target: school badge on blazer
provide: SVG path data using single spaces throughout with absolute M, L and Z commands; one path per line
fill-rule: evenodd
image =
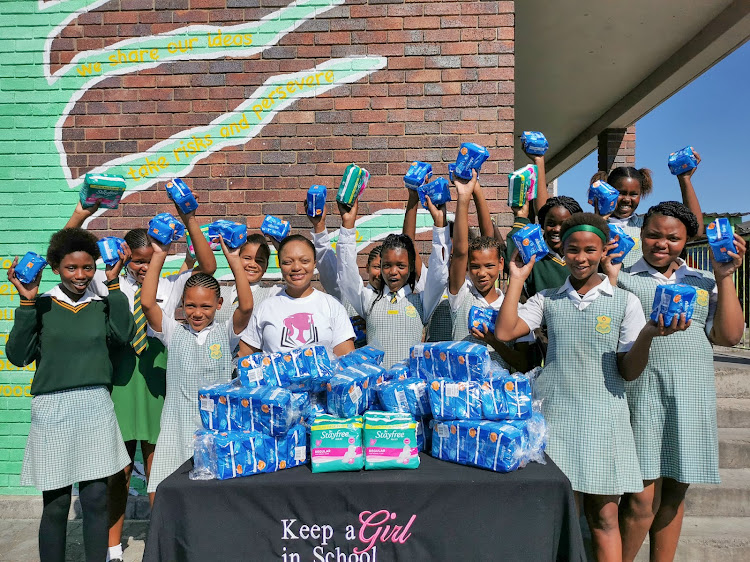
M 412 305 L 408 305 L 405 309 L 405 313 L 407 317 L 412 318 L 416 318 L 417 314 L 417 312 L 416 308 Z
M 209 346 L 210 358 L 216 360 L 220 359 L 223 355 L 221 347 L 221 344 L 217 343 Z
M 607 334 L 611 332 L 611 317 L 603 315 L 596 317 L 597 323 L 595 330 L 599 333 L 603 334 Z
M 699 289 L 698 291 L 697 289 L 697 304 L 698 304 L 702 306 L 707 306 L 709 302 L 709 292 L 703 289 Z

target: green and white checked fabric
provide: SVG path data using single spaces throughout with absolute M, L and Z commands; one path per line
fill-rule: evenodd
M 453 329 L 451 339 L 455 341 L 466 341 L 483 345 L 487 344 L 471 335 L 468 328 L 468 319 L 471 307 L 474 306 L 485 308 L 487 307 L 487 303 L 476 297 L 473 291 L 469 290 L 460 306 L 453 315 Z M 490 352 L 491 359 L 497 362 L 505 369 L 513 370 L 500 356 L 491 346 L 487 346 Z
M 136 290 L 134 297 L 133 314 L 136 327 L 136 333 L 132 341 L 132 346 L 136 354 L 140 355 L 147 346 L 147 334 L 146 330 L 147 326 L 147 321 L 141 306 L 141 286 L 139 285 Z
M 613 295 L 600 294 L 585 310 L 579 310 L 566 294 L 551 290 L 544 290 L 544 320 L 548 327 L 549 341 L 545 366 L 534 384 L 535 397 L 543 400 L 542 409 L 549 428 L 547 452 L 570 480 L 573 490 L 589 494 L 612 495 L 641 491 L 643 487 L 628 410 L 624 382 L 618 370 L 616 357 L 620 327 L 626 311 L 627 293 L 615 287 Z
M 31 402 L 31 425 L 24 456 L 20 483 L 25 486 L 32 485 L 41 491 L 55 490 L 79 482 L 107 477 L 118 472 L 130 463 L 108 390 L 102 386 L 77 388 L 34 396 Z
M 713 274 L 702 272 L 702 276 L 686 275 L 681 279 L 682 283 L 694 286 L 699 293 L 690 327 L 684 332 L 678 332 L 666 337 L 655 338 L 652 343 L 647 367 L 636 381 L 625 383 L 635 441 L 644 480 L 666 477 L 685 483 L 720 483 L 718 445 L 715 380 L 712 348 L 705 331 L 711 293 L 715 285 Z M 617 285 L 636 295 L 641 302 L 646 318 L 650 315 L 656 288 L 661 282 L 645 271 L 636 274 L 620 273 Z
M 426 340 L 429 342 L 450 341 L 452 339 L 453 325 L 453 318 L 447 294 L 444 294 L 438 304 L 429 320 L 427 327 L 427 336 Z
M 166 381 L 166 395 L 161 418 L 161 429 L 155 450 L 152 469 L 148 485 L 148 492 L 154 492 L 160 482 L 166 478 L 193 455 L 193 433 L 197 429 L 196 419 L 199 414 L 198 394 L 199 388 L 203 385 L 229 381 L 232 373 L 232 355 L 226 322 L 215 326 L 208 335 L 204 343 L 199 345 L 196 338 L 186 327 L 180 326 L 175 330 L 168 347 L 168 359 Z
M 237 308 L 237 301 L 236 292 L 233 286 L 222 285 L 220 288 L 221 296 L 223 300 L 222 308 L 217 311 L 213 322 L 220 323 L 231 321 L 234 312 Z M 254 309 L 269 296 L 276 293 L 279 289 L 276 286 L 264 287 L 256 285 L 251 286 L 254 304 Z
M 387 369 L 394 364 L 408 357 L 411 347 L 421 341 L 424 323 L 422 302 L 419 294 L 411 293 L 400 299 L 395 303 L 391 303 L 391 298 L 387 295 L 377 301 L 367 315 L 366 321 L 368 344 L 377 347 L 385 352 L 383 367 Z
M 627 234 L 633 238 L 635 245 L 627 255 L 623 258 L 623 268 L 630 267 L 643 257 L 641 241 L 641 228 L 643 223 L 644 215 L 632 215 L 626 223 L 617 223 Z

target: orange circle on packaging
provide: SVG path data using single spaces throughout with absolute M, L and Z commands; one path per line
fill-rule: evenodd
M 466 390 L 466 385 L 462 382 L 460 382 L 458 386 L 460 392 Z
M 447 358 L 445 352 L 441 352 L 440 355 L 440 360 L 442 361 L 446 361 Z
M 437 381 L 433 381 L 431 385 L 433 390 L 438 391 L 439 389 L 439 384 Z
M 484 382 L 482 386 L 483 386 L 484 389 L 490 389 L 490 386 L 488 382 Z
M 460 151 L 462 155 L 466 155 L 468 151 L 466 147 L 462 147 Z
M 312 356 L 312 350 L 308 348 L 308 349 L 305 350 L 305 355 L 309 357 L 310 356 Z
M 330 383 L 327 383 L 326 386 L 328 392 L 329 390 L 329 393 L 332 389 L 332 387 Z
M 266 357 L 263 360 L 263 364 L 264 366 L 268 366 L 272 363 L 271 362 L 270 358 Z
M 246 399 L 242 399 L 241 404 L 245 408 L 249 406 L 249 401 Z
M 263 460 L 259 460 L 257 464 L 259 470 L 263 470 L 265 468 L 266 464 Z
M 492 443 L 494 443 L 496 442 L 498 437 L 496 433 L 494 432 L 493 431 L 490 435 L 490 439 Z
M 367 380 L 365 380 L 362 385 L 363 389 L 367 389 L 369 384 L 369 381 Z
M 424 353 L 424 357 L 427 359 L 431 358 L 430 357 L 430 351 L 425 351 Z
M 473 322 L 473 326 L 476 327 L 478 327 L 480 323 L 478 320 L 474 320 Z
M 269 406 L 267 404 L 263 404 L 261 407 L 261 409 L 264 413 L 268 413 L 269 411 Z
M 464 364 L 465 362 L 465 358 L 463 356 L 459 356 L 458 360 L 460 364 Z
M 286 462 L 283 460 L 282 459 L 279 463 L 279 468 L 281 469 L 285 469 L 286 467 Z
M 522 243 L 525 246 L 529 246 L 530 242 L 529 239 L 524 239 Z
M 710 229 L 714 229 L 716 225 L 715 224 L 714 222 L 711 222 L 708 226 L 707 228 Z
M 476 437 L 476 430 L 473 428 L 472 427 L 469 431 L 469 434 L 472 438 Z
M 237 464 L 236 470 L 238 474 L 242 474 L 243 470 L 242 465 Z
M 284 360 L 288 362 L 290 362 L 292 359 L 291 355 L 287 355 L 289 354 L 285 355 L 284 356 Z
M 225 404 L 227 403 L 226 398 L 225 396 L 221 396 L 220 398 L 219 396 L 219 401 L 221 404 Z
M 678 294 L 674 296 L 673 301 L 673 302 L 677 303 L 680 302 L 681 298 L 682 297 Z
M 245 358 L 241 363 L 241 366 L 245 367 L 249 367 L 250 365 L 250 363 L 249 358 Z
M 514 389 L 514 383 L 509 381 L 505 383 L 505 390 L 508 391 L 513 391 Z
M 451 425 L 451 426 L 450 430 L 452 434 L 454 434 L 456 433 L 456 429 L 457 429 L 455 425 Z

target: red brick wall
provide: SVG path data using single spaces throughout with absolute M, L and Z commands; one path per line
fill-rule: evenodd
M 473 141 L 489 147 L 492 159 L 483 166 L 481 181 L 493 214 L 509 211 L 505 204 L 508 173 L 512 171 L 514 102 L 514 1 L 423 1 L 351 0 L 335 8 L 284 37 L 278 45 L 247 59 L 173 62 L 123 77 L 110 77 L 85 93 L 66 120 L 62 136 L 74 179 L 113 158 L 139 152 L 187 128 L 205 124 L 243 102 L 271 75 L 309 68 L 332 58 L 356 55 L 380 55 L 388 58 L 387 67 L 356 83 L 339 87 L 319 97 L 300 100 L 290 109 L 280 112 L 261 134 L 243 146 L 226 148 L 201 161 L 185 179 L 200 196 L 200 223 L 227 216 L 257 228 L 266 213 L 290 217 L 294 228 L 308 230 L 301 203 L 308 186 L 319 182 L 334 190 L 347 163 L 356 162 L 371 172 L 370 186 L 362 196 L 361 215 L 385 208 L 402 208 L 407 194 L 401 178 L 414 158 L 433 163 L 437 175 L 447 176 L 447 163 L 455 159 L 459 142 Z M 123 0 L 110 2 L 72 21 L 52 44 L 52 72 L 82 50 L 98 49 L 129 37 L 147 36 L 193 24 L 228 25 L 257 20 L 289 2 L 275 0 Z M 100 235 L 144 226 L 152 215 L 169 209 L 162 185 L 133 195 L 118 209 L 94 220 L 90 226 Z M 330 217 L 329 226 L 339 226 L 335 217 Z
M 598 137 L 598 170 L 609 172 L 614 168 L 622 166 L 635 166 L 635 161 L 636 135 L 635 124 L 627 128 L 613 128 L 605 129 Z

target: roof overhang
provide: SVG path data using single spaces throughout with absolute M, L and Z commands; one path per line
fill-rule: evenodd
M 750 0 L 703 0 L 687 2 L 674 0 L 630 0 L 626 2 L 609 0 L 565 0 L 554 2 L 535 0 L 516 1 L 516 59 L 515 131 L 518 136 L 524 130 L 543 130 L 551 145 L 546 158 L 547 178 L 550 182 L 597 148 L 597 135 L 605 129 L 629 126 L 744 43 L 750 36 Z M 515 161 L 522 165 L 526 159 L 516 142 Z

